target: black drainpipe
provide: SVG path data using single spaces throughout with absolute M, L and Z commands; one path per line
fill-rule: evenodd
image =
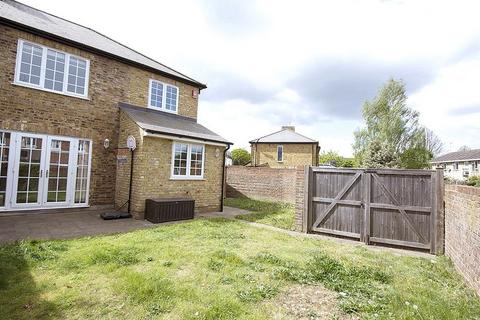
M 227 143 L 227 147 L 224 151 L 223 156 L 223 166 L 222 177 L 222 181 L 221 200 L 221 212 L 223 212 L 224 208 L 224 190 L 226 182 L 225 180 L 225 176 L 226 166 L 225 167 L 226 161 L 226 154 L 229 149 L 230 149 L 230 145 L 228 144 Z
M 131 203 L 132 185 L 133 176 L 134 160 L 134 150 L 135 149 L 131 150 L 131 157 L 130 176 L 129 186 L 128 205 L 128 213 L 131 214 Z

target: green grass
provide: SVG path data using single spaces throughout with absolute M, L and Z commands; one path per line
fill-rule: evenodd
M 248 198 L 227 198 L 224 205 L 239 208 L 251 211 L 251 214 L 237 216 L 238 219 L 265 224 L 288 230 L 293 230 L 294 226 L 294 205 L 288 203 L 276 202 L 261 200 L 256 200 Z
M 59 241 L 22 242 L 0 247 L 0 319 L 267 319 L 272 315 L 276 297 L 294 283 L 322 285 L 338 295 L 338 309 L 365 319 L 480 319 L 480 300 L 468 289 L 447 258 L 422 258 L 395 255 L 388 251 L 372 251 L 361 245 L 340 244 L 333 241 L 294 237 L 278 232 L 254 227 L 238 220 L 200 219 L 193 221 L 111 236 L 101 236 Z

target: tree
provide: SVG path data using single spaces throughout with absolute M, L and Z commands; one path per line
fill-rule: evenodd
M 419 113 L 407 106 L 407 98 L 405 84 L 401 81 L 390 79 L 379 91 L 376 97 L 372 100 L 364 103 L 362 112 L 365 123 L 365 127 L 354 132 L 355 140 L 353 146 L 355 157 L 360 166 L 376 168 L 386 167 L 413 168 L 424 168 L 428 166 L 428 162 L 433 155 L 429 148 L 438 149 L 438 143 L 426 129 L 419 125 Z
M 393 149 L 388 146 L 386 142 L 382 142 L 378 140 L 374 140 L 368 144 L 363 154 L 361 166 L 368 168 L 387 168 L 396 167 L 398 162 L 398 157 L 395 153 Z
M 467 151 L 471 150 L 471 148 L 465 145 L 461 146 L 458 150 L 459 151 Z
M 433 156 L 437 156 L 441 154 L 444 146 L 443 143 L 437 135 L 431 130 L 425 127 L 422 129 L 424 130 L 423 134 L 424 144 L 425 149 L 427 149 L 432 155 Z
M 232 159 L 234 165 L 244 165 L 248 164 L 251 160 L 251 156 L 249 152 L 246 150 L 242 148 L 236 148 L 238 149 L 233 149 L 231 153 Z
M 354 165 L 353 160 L 351 159 L 346 158 L 342 156 L 336 152 L 331 150 L 332 151 L 324 152 L 320 153 L 319 158 L 319 164 L 328 164 L 332 165 L 336 167 L 353 167 Z

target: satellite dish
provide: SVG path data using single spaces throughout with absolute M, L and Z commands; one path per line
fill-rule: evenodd
M 136 149 L 136 140 L 134 136 L 130 135 L 127 138 L 127 147 L 132 151 Z

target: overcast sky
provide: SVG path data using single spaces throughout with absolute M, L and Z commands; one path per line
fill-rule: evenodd
M 480 1 L 300 1 L 194 0 L 156 1 L 147 0 L 113 1 L 83 0 L 79 2 L 59 0 L 19 0 L 25 3 L 89 27 L 106 35 L 208 85 L 199 97 L 199 122 L 235 143 L 235 147 L 248 147 L 248 141 L 278 130 L 281 125 L 294 124 L 300 133 L 319 140 L 323 150 L 335 150 L 346 156 L 352 155 L 353 131 L 362 125 L 361 108 L 364 101 L 373 97 L 385 81 L 391 77 L 405 80 L 410 106 L 421 113 L 421 122 L 439 135 L 445 145 L 445 151 L 453 151 L 464 145 L 480 149 L 480 25 L 479 21 Z

